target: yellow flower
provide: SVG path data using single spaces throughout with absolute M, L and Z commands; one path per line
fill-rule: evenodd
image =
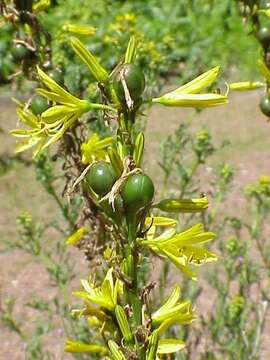
M 152 99 L 152 103 L 158 103 L 166 106 L 195 107 L 210 107 L 220 105 L 227 103 L 228 99 L 227 95 L 223 95 L 215 93 L 208 93 L 200 94 L 199 92 L 206 87 L 212 84 L 216 79 L 220 69 L 220 67 L 218 66 L 204 73 L 188 83 L 180 87 L 175 90 L 165 94 L 161 97 Z
M 69 236 L 66 240 L 66 244 L 71 245 L 76 245 L 83 236 L 89 233 L 89 229 L 85 227 L 81 227 Z
M 95 286 L 86 280 L 82 280 L 81 283 L 84 291 L 77 291 L 73 294 L 78 297 L 86 300 L 91 303 L 98 305 L 111 311 L 114 310 L 115 306 L 117 305 L 117 301 L 118 295 L 121 291 L 121 283 L 119 279 L 114 282 L 113 275 L 113 270 L 114 269 L 110 268 L 107 273 L 100 287 Z
M 92 35 L 96 33 L 96 28 L 95 28 L 91 26 L 83 25 L 68 24 L 63 26 L 63 30 L 72 33 L 82 35 Z
M 183 341 L 178 339 L 159 339 L 159 336 L 163 334 L 170 326 L 175 325 L 185 325 L 193 322 L 196 318 L 194 314 L 189 301 L 183 302 L 180 301 L 181 292 L 180 288 L 177 284 L 173 289 L 167 300 L 165 302 L 157 311 L 153 313 L 151 317 L 153 326 L 157 327 L 152 333 L 149 339 L 149 343 L 147 351 L 147 359 L 155 360 L 158 359 L 157 354 L 168 354 L 177 352 L 183 349 L 185 345 Z
M 243 82 L 237 82 L 229 84 L 229 89 L 232 91 L 245 91 L 257 89 L 264 86 L 264 83 L 260 82 L 257 82 L 245 81 Z
M 196 274 L 191 269 L 189 265 L 200 265 L 217 260 L 217 255 L 202 247 L 198 247 L 198 244 L 203 244 L 212 240 L 215 238 L 215 234 L 211 232 L 204 232 L 202 224 L 197 224 L 183 232 L 177 233 L 174 228 L 169 228 L 156 238 L 151 232 L 150 239 L 142 240 L 138 240 L 140 244 L 149 247 L 152 251 L 156 252 L 159 256 L 166 257 L 178 268 L 193 279 L 196 280 L 197 278 Z
M 35 116 L 30 110 L 26 110 L 20 107 L 17 112 L 20 119 L 23 124 L 31 129 L 16 129 L 11 131 L 11 134 L 19 138 L 25 138 L 23 142 L 17 146 L 16 151 L 20 152 L 30 148 L 30 147 L 37 146 L 34 156 L 36 156 L 42 151 L 53 143 L 59 140 L 70 127 L 82 114 L 91 110 L 104 110 L 115 111 L 114 109 L 106 105 L 91 103 L 86 100 L 79 99 L 71 94 L 59 85 L 38 67 L 38 74 L 41 80 L 47 89 L 39 88 L 36 92 L 57 104 L 44 111 L 41 115 Z
M 51 0 L 39 0 L 39 1 L 34 4 L 33 3 L 33 8 L 34 12 L 38 12 L 47 10 L 51 5 Z
M 88 68 L 98 82 L 105 83 L 109 79 L 109 75 L 107 71 L 103 68 L 95 56 L 88 50 L 86 48 L 82 42 L 78 39 L 72 36 L 71 41 L 71 45 L 74 51 L 81 60 L 81 61 L 85 63 Z
M 190 314 L 191 305 L 190 301 L 182 302 L 179 301 L 180 296 L 181 294 L 181 290 L 180 288 L 177 284 L 172 291 L 170 295 L 166 301 L 157 311 L 153 313 L 151 319 L 152 317 L 153 324 L 158 324 L 179 315 L 180 313 L 185 314 L 187 313 L 187 310 Z
M 208 200 L 206 196 L 202 196 L 201 198 L 195 199 L 165 199 L 153 206 L 163 211 L 169 212 L 172 213 L 192 213 L 201 212 L 205 210 L 208 206 Z
M 85 164 L 89 164 L 97 160 L 101 160 L 105 159 L 108 155 L 106 150 L 113 142 L 113 137 L 109 136 L 102 139 L 100 139 L 97 133 L 93 133 L 90 137 L 87 142 L 82 144 L 81 146 L 82 158 L 82 163 Z
M 65 350 L 66 352 L 77 353 L 85 352 L 88 353 L 95 353 L 106 354 L 107 352 L 107 350 L 105 346 L 98 344 L 87 344 L 77 341 L 71 340 L 67 340 L 65 346 Z

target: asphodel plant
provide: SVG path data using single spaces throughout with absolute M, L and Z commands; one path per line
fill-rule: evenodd
M 244 20 L 249 20 L 251 27 L 251 34 L 255 37 L 259 44 L 261 49 L 261 53 L 257 63 L 258 69 L 264 79 L 264 82 L 258 81 L 246 81 L 230 84 L 230 90 L 234 91 L 244 91 L 257 89 L 263 86 L 265 90 L 259 104 L 261 112 L 270 119 L 270 0 L 236 0 L 241 14 Z
M 181 287 L 178 283 L 167 289 L 168 299 L 162 302 L 154 298 L 156 284 L 154 278 L 145 280 L 144 265 L 158 258 L 172 263 L 175 267 L 193 280 L 197 279 L 196 267 L 217 260 L 217 256 L 203 246 L 215 238 L 215 234 L 204 230 L 203 224 L 197 224 L 185 229 L 179 229 L 177 222 L 171 214 L 176 213 L 199 213 L 206 210 L 208 203 L 206 196 L 190 199 L 159 199 L 156 190 L 157 185 L 144 170 L 142 164 L 145 142 L 144 133 L 138 130 L 137 120 L 143 105 L 147 103 L 178 107 L 210 107 L 227 103 L 227 95 L 223 95 L 218 91 L 209 92 L 204 89 L 215 84 L 220 68 L 215 67 L 186 84 L 150 100 L 144 98 L 146 80 L 142 69 L 137 65 L 136 56 L 139 45 L 132 36 L 123 58 L 111 73 L 104 69 L 96 57 L 76 38 L 71 38 L 71 46 L 95 79 L 96 88 L 100 95 L 100 102 L 95 103 L 88 100 L 77 98 L 47 75 L 41 68 L 36 69 L 41 85 L 36 91 L 49 101 L 49 108 L 35 113 L 28 103 L 19 103 L 18 114 L 23 126 L 11 132 L 20 140 L 16 151 L 22 151 L 34 147 L 34 158 L 55 142 L 65 142 L 68 133 L 75 143 L 69 144 L 67 153 L 74 160 L 73 165 L 78 174 L 68 192 L 69 198 L 79 187 L 89 212 L 78 221 L 76 231 L 68 237 L 66 243 L 80 247 L 94 239 L 93 252 L 99 259 L 99 266 L 92 267 L 89 279 L 83 279 L 73 295 L 83 302 L 82 308 L 73 310 L 73 316 L 85 317 L 91 329 L 96 329 L 95 342 L 90 339 L 88 344 L 69 338 L 65 346 L 66 352 L 89 352 L 89 358 L 97 357 L 115 360 L 133 359 L 148 360 L 160 359 L 167 354 L 173 354 L 186 347 L 182 339 L 168 334 L 175 334 L 177 326 L 188 325 L 196 319 L 193 303 L 186 299 L 181 299 Z M 83 115 L 89 112 L 101 112 L 104 120 L 111 129 L 111 136 L 103 137 L 96 133 L 90 133 L 84 142 L 80 142 L 76 132 L 78 127 L 90 132 Z M 95 219 L 100 219 L 104 226 L 99 228 L 95 226 Z

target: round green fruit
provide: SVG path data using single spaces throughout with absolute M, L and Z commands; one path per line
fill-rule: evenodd
M 121 79 L 124 78 L 130 95 L 131 99 L 135 101 L 141 96 L 144 90 L 145 86 L 145 77 L 143 73 L 139 67 L 133 64 L 123 64 L 120 68 L 116 75 L 114 76 L 113 81 L 113 86 L 118 97 L 120 101 L 125 101 L 125 91 Z
M 111 165 L 105 162 L 99 161 L 101 162 L 94 163 L 87 174 L 86 177 L 87 182 L 94 192 L 98 195 L 103 196 L 108 193 L 111 189 L 113 185 L 116 180 L 116 176 L 113 169 Z
M 54 80 L 55 82 L 61 86 L 65 85 L 64 84 L 64 79 L 63 72 L 59 69 L 53 69 L 55 70 L 51 70 L 48 72 L 48 76 Z
M 262 43 L 262 45 L 266 47 L 270 45 L 270 27 L 261 27 L 258 32 L 258 38 L 261 43 Z
M 123 200 L 125 206 L 130 210 L 135 211 L 140 209 L 150 204 L 153 198 L 154 194 L 154 186 L 152 181 L 150 177 L 144 174 L 136 174 L 138 175 L 133 175 L 128 178 L 124 185 L 121 193 Z
M 270 117 L 270 101 L 269 97 L 265 96 L 267 97 L 263 97 L 260 102 L 260 108 L 263 114 L 269 117 Z
M 31 57 L 32 53 L 25 45 L 20 43 L 15 43 L 11 51 L 12 55 L 15 60 L 20 61 L 27 58 Z
M 37 97 L 34 97 L 31 103 L 31 105 L 30 107 L 32 111 L 35 115 L 38 115 L 42 113 L 50 107 L 49 103 L 48 102 L 44 97 L 40 96 L 35 96 Z

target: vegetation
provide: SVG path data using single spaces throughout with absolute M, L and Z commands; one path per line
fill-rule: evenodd
M 268 90 L 270 80 L 269 63 L 268 2 L 248 1 L 183 0 L 177 9 L 173 1 L 93 1 L 84 13 L 85 1 L 2 1 L 0 5 L 2 15 L 0 33 L 0 81 L 4 91 L 15 89 L 19 126 L 10 132 L 18 139 L 15 156 L 1 159 L 1 175 L 21 163 L 34 166 L 38 180 L 59 209 L 61 216 L 39 223 L 32 214 L 25 212 L 16 218 L 21 232 L 16 241 L 4 241 L 4 250 L 19 249 L 37 259 L 47 272 L 55 289 L 52 300 L 33 297 L 27 305 L 41 314 L 31 332 L 14 313 L 15 299 L 6 299 L 2 313 L 2 322 L 26 343 L 26 352 L 29 359 L 53 358 L 54 354 L 44 348 L 43 336 L 61 323 L 66 335 L 65 351 L 77 358 L 140 359 L 236 359 L 261 359 L 261 344 L 269 305 L 268 276 L 270 249 L 267 239 L 267 222 L 269 215 L 270 178 L 266 175 L 246 188 L 246 210 L 238 214 L 232 212 L 229 202 L 235 171 L 228 163 L 215 164 L 207 194 L 202 192 L 212 157 L 229 144 L 225 139 L 217 145 L 207 129 L 192 132 L 193 118 L 206 107 L 225 105 L 230 91 L 251 90 L 265 86 L 258 80 L 260 72 L 266 81 L 266 90 L 260 104 L 261 111 L 269 117 Z M 144 159 L 146 119 L 143 115 L 150 106 L 195 107 L 194 115 L 181 124 L 176 132 L 163 141 L 158 162 L 163 175 L 160 180 L 147 175 Z M 198 320 L 193 305 L 204 297 L 205 283 L 211 290 L 211 307 Z M 84 254 L 89 277 L 78 284 L 78 265 L 69 244 Z M 222 63 L 226 76 L 234 78 L 232 84 L 216 80 L 221 68 L 216 63 Z M 205 272 L 200 266 L 219 258 L 217 265 L 208 265 Z M 163 85 L 177 82 L 173 90 L 164 90 Z M 241 17 L 248 19 L 253 29 L 242 25 Z M 34 156 L 32 161 L 24 153 L 30 150 Z M 247 75 L 250 81 L 234 82 Z M 200 269 L 199 284 L 193 281 L 198 277 L 196 266 Z M 216 237 L 212 247 L 207 244 Z M 177 268 L 183 275 L 179 279 Z M 159 270 L 153 274 L 153 266 Z M 209 200 L 212 208 L 207 210 Z

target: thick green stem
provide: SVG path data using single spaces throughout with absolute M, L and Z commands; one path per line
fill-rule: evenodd
M 136 250 L 136 234 L 137 230 L 136 213 L 130 211 L 127 215 L 128 238 L 128 240 L 130 249 L 130 253 L 133 257 L 133 261 L 132 263 L 133 269 L 131 269 L 133 279 L 132 280 L 133 284 L 132 289 L 130 292 L 130 298 L 133 310 L 134 324 L 137 326 L 141 325 L 141 303 L 139 297 L 138 291 L 137 270 L 138 264 Z
M 129 254 L 134 258 L 131 265 L 133 268 L 131 269 L 132 277 L 132 289 L 128 289 L 128 296 L 133 312 L 133 323 L 136 329 L 142 325 L 142 305 L 139 292 L 138 285 L 138 265 L 137 246 L 136 242 L 137 226 L 137 217 L 135 212 L 128 212 L 127 215 L 128 239 L 129 247 Z M 144 349 L 137 344 L 137 349 L 141 360 L 145 359 L 145 353 Z

